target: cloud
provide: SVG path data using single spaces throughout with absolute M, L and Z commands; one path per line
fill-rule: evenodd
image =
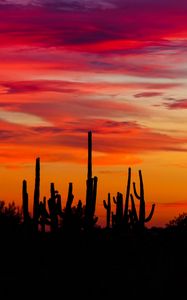
M 31 127 L 26 127 L 18 124 L 4 123 L 5 130 L 0 132 L 1 139 L 0 160 L 1 164 L 9 165 L 23 163 L 29 163 L 35 159 L 39 155 L 44 162 L 57 162 L 86 163 L 87 153 L 87 131 L 92 130 L 93 134 L 94 165 L 129 165 L 142 163 L 142 155 L 151 153 L 167 151 L 173 151 L 182 152 L 187 151 L 186 147 L 187 139 L 179 137 L 179 138 L 156 132 L 135 122 L 121 122 L 108 119 L 93 119 L 91 120 L 81 119 L 77 119 L 73 121 L 65 121 L 60 124 L 53 127 L 46 126 L 46 127 L 39 126 Z M 14 148 L 14 152 L 9 150 Z
M 0 120 L 2 120 L 10 123 L 23 125 L 28 126 L 49 126 L 52 125 L 48 122 L 37 116 L 30 114 L 27 113 L 6 111 L 7 110 L 0 109 Z
M 74 84 L 70 82 L 58 81 L 37 80 L 33 80 L 31 81 L 20 81 L 4 82 L 0 82 L 0 94 L 10 94 L 33 93 L 47 92 L 68 93 L 74 93 L 78 91 L 79 91 L 78 88 L 75 89 L 70 86 Z
M 38 1 L 38 5 L 32 6 L 27 5 L 16 10 L 12 3 L 7 9 L 3 8 L 0 12 L 1 46 L 14 46 L 12 45 L 43 47 L 61 47 L 77 51 L 93 53 L 117 53 L 132 50 L 143 50 L 147 49 L 154 51 L 162 48 L 173 49 L 175 40 L 177 36 L 186 38 L 186 25 L 187 25 L 185 5 L 178 5 L 177 1 L 173 3 L 173 8 L 169 2 L 165 5 L 149 3 L 145 1 L 135 2 L 135 6 L 128 1 L 120 2 L 96 1 L 94 5 L 89 1 L 84 1 L 83 6 L 81 1 L 54 1 L 51 6 L 52 1 Z M 81 5 L 86 8 L 92 5 L 99 8 L 97 9 L 90 9 L 86 14 L 84 10 L 79 9 Z M 107 7 L 107 3 L 110 9 L 98 9 L 101 7 Z M 63 10 L 62 7 L 70 7 L 71 9 Z
M 154 97 L 161 96 L 164 94 L 160 92 L 140 92 L 142 93 L 135 94 L 134 97 L 137 98 L 148 98 L 151 97 L 149 98 Z
M 165 107 L 167 107 L 169 109 L 173 110 L 177 109 L 175 110 L 182 109 L 187 109 L 187 99 L 183 99 L 179 100 L 176 100 L 171 102 L 170 100 L 170 102 L 166 102 L 164 103 Z M 173 98 L 172 99 L 173 101 Z
M 73 121 L 77 119 L 90 120 L 89 122 L 92 122 L 92 119 L 97 117 L 112 118 L 120 118 L 126 116 L 138 116 L 142 117 L 145 116 L 149 117 L 149 110 L 141 107 L 135 104 L 132 104 L 126 101 L 119 101 L 111 99 L 111 97 L 107 97 L 103 99 L 95 99 L 94 95 L 90 96 L 82 95 L 74 97 L 71 95 L 60 99 L 59 98 L 52 100 L 50 99 L 46 102 L 45 97 L 40 99 L 40 101 L 32 102 L 30 100 L 29 104 L 27 98 L 22 101 L 24 102 L 0 102 L 0 107 L 8 112 L 20 113 L 31 115 L 33 121 L 33 116 L 37 116 L 41 118 L 44 122 L 48 122 L 53 124 L 58 124 L 64 121 L 69 119 Z M 38 124 L 42 120 L 37 120 L 35 119 Z M 8 120 L 11 121 L 11 115 Z M 22 118 L 26 119 L 23 114 Z M 12 115 L 15 117 L 17 115 Z M 84 123 L 81 125 L 84 126 Z M 48 124 L 46 123 L 46 127 Z
M 187 141 L 185 138 L 181 138 L 171 137 L 171 136 L 153 131 L 146 127 L 141 126 L 135 122 L 119 122 L 111 120 L 98 119 L 86 120 L 83 119 L 72 122 L 66 122 L 60 131 L 59 127 L 54 130 L 41 130 L 37 127 L 32 130 L 36 131 L 40 142 L 42 141 L 42 135 L 44 140 L 48 139 L 49 143 L 57 145 L 62 145 L 74 148 L 87 148 L 86 139 L 84 138 L 89 130 L 92 130 L 94 135 L 94 150 L 103 153 L 108 153 L 116 155 L 117 153 L 132 154 L 139 154 L 148 152 L 167 151 L 186 151 L 185 145 Z

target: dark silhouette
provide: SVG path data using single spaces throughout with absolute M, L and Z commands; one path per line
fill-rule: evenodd
M 170 220 L 168 224 L 166 224 L 166 226 L 168 229 L 172 229 L 180 231 L 186 231 L 187 234 L 187 213 L 183 213 L 181 214 L 180 214 L 176 217 L 174 219 Z
M 106 200 L 103 200 L 103 204 L 105 209 L 106 209 L 107 213 L 106 214 L 106 227 L 109 228 L 110 228 L 110 224 L 111 212 L 111 200 L 110 193 L 108 193 L 108 199 L 107 203 Z
M 17 231 L 19 226 L 21 223 L 22 216 L 21 212 L 14 202 L 8 204 L 8 207 L 7 204 L 6 206 L 4 201 L 0 201 L 0 232 L 7 233 L 13 233 Z
M 33 215 L 28 210 L 30 199 L 27 190 L 27 181 L 23 179 L 22 188 L 22 212 L 12 203 L 7 206 L 0 200 L 0 244 L 1 266 L 0 270 L 1 282 L 0 296 L 5 290 L 6 299 L 20 297 L 20 291 L 34 299 L 38 297 L 42 299 L 48 298 L 57 299 L 145 299 L 147 294 L 149 299 L 166 299 L 171 298 L 186 299 L 187 237 L 187 214 L 183 214 L 170 221 L 165 228 L 147 228 L 146 224 L 151 220 L 154 214 L 155 205 L 153 204 L 150 213 L 146 217 L 146 206 L 143 179 L 141 169 L 139 173 L 140 186 L 138 194 L 135 182 L 131 183 L 132 179 L 131 168 L 128 168 L 127 182 L 125 193 L 117 192 L 112 204 L 112 194 L 108 193 L 107 201 L 102 201 L 106 212 L 106 228 L 97 226 L 96 207 L 98 177 L 92 176 L 92 133 L 88 132 L 88 158 L 85 205 L 80 199 L 76 204 L 73 192 L 73 183 L 69 182 L 67 199 L 65 201 L 57 189 L 54 183 L 50 183 L 50 197 L 40 199 L 40 158 L 36 158 Z M 135 198 L 139 201 L 139 211 L 136 204 Z M 112 206 L 116 209 L 112 213 Z
M 156 204 L 152 204 L 152 207 L 149 215 L 146 217 L 144 193 L 144 188 L 142 175 L 141 170 L 139 170 L 140 188 L 140 194 L 137 193 L 136 187 L 136 183 L 134 181 L 133 184 L 134 193 L 136 197 L 140 202 L 139 211 L 139 219 L 136 212 L 136 208 L 135 208 L 133 196 L 131 194 L 132 208 L 133 206 L 132 213 L 133 218 L 134 216 L 134 221 L 138 226 L 141 231 L 144 230 L 145 226 L 145 223 L 149 222 L 152 218 L 154 213 L 155 205 Z
M 86 198 L 85 217 L 85 229 L 88 230 L 92 229 L 94 225 L 97 221 L 97 217 L 95 217 L 96 198 L 97 194 L 97 186 L 98 178 L 96 177 L 93 178 L 92 175 L 92 132 L 88 132 L 88 169 L 86 187 Z
M 40 158 L 38 158 L 36 159 L 35 176 L 35 182 L 34 197 L 33 214 L 33 220 L 35 232 L 36 231 L 38 230 L 38 226 L 39 210 L 39 206 L 40 190 Z
M 113 197 L 113 201 L 116 205 L 116 214 L 113 213 L 112 217 L 113 221 L 112 220 L 113 227 L 114 227 L 119 230 L 122 230 L 127 232 L 129 229 L 129 200 L 130 194 L 131 176 L 131 168 L 128 168 L 128 172 L 127 185 L 126 190 L 125 201 L 124 210 L 123 207 L 123 194 L 122 194 L 118 192 L 116 197 L 117 198 Z
M 22 192 L 22 196 L 23 210 L 23 221 L 25 225 L 27 225 L 30 219 L 30 217 L 28 207 L 28 197 L 27 188 L 27 184 L 26 180 L 23 180 Z

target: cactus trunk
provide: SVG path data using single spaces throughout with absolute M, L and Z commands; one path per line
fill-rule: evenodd
M 92 178 L 92 131 L 88 132 L 88 169 L 87 173 L 86 190 L 86 198 L 85 217 L 85 227 L 87 230 L 92 228 L 94 224 L 94 219 L 96 203 L 97 189 L 97 184 L 98 178 L 96 177 Z
M 28 200 L 27 185 L 27 181 L 25 180 L 23 180 L 22 191 L 22 200 L 23 214 L 23 218 L 24 224 L 28 224 L 29 218 L 28 204 Z
M 34 198 L 34 202 L 33 213 L 33 217 L 34 227 L 37 232 L 38 230 L 38 226 L 39 210 L 39 206 L 40 190 L 40 158 L 38 158 L 36 159 L 35 176 L 35 181 Z

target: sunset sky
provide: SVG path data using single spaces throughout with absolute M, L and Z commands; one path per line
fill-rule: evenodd
M 151 225 L 163 225 L 175 216 L 187 210 L 187 0 L 29 0 L 0 0 L 0 7 L 0 198 L 6 202 L 15 201 L 17 205 L 21 205 L 21 187 L 23 178 L 28 180 L 30 207 L 32 209 L 35 157 L 41 157 L 41 196 L 49 196 L 49 184 L 54 181 L 65 202 L 67 192 L 68 182 L 74 182 L 75 205 L 79 199 L 85 200 L 85 188 L 87 153 L 87 131 L 93 130 L 93 149 L 94 175 L 99 176 L 97 211 L 101 224 L 105 213 L 102 203 L 109 191 L 114 195 L 119 191 L 125 193 L 127 171 L 128 167 L 132 166 L 133 178 L 138 184 L 138 170 L 142 169 L 148 213 L 152 203 L 156 203 L 156 209 Z

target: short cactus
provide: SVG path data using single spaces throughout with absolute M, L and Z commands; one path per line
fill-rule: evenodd
M 105 208 L 107 212 L 106 215 L 106 227 L 109 228 L 110 228 L 110 224 L 111 210 L 111 200 L 110 193 L 108 193 L 108 199 L 107 203 L 104 199 L 103 202 L 104 208 Z

